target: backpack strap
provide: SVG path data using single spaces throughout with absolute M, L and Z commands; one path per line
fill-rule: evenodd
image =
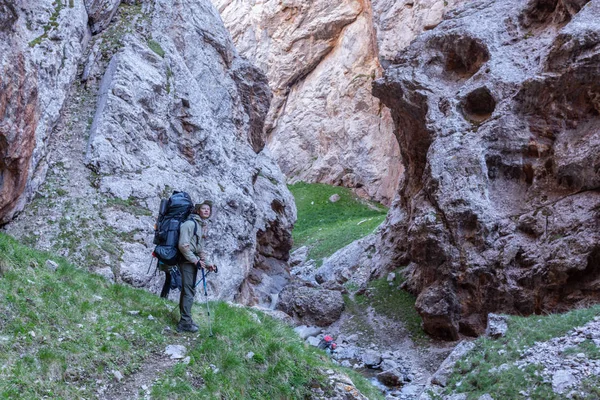
M 196 221 L 195 221 L 193 217 L 191 217 L 187 219 L 191 221 L 194 223 L 194 228 L 193 235 L 197 237 L 198 235 L 197 236 L 198 225 Z

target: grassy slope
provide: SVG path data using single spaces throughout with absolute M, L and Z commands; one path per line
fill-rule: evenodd
M 496 368 L 503 364 L 511 365 L 520 358 L 520 351 L 531 346 L 536 342 L 546 341 L 553 338 L 566 335 L 569 330 L 585 324 L 600 314 L 600 304 L 591 308 L 574 310 L 564 314 L 553 314 L 545 316 L 518 317 L 514 316 L 509 317 L 509 330 L 506 336 L 497 340 L 482 337 L 477 340 L 476 347 L 457 363 L 448 385 L 446 392 L 467 393 L 469 399 L 476 399 L 484 393 L 491 393 L 494 398 L 507 399 L 524 399 L 528 398 L 550 400 L 564 398 L 553 392 L 551 383 L 543 381 L 541 377 L 535 373 L 544 367 L 532 365 L 522 370 L 512 365 L 508 370 L 492 373 L 489 369 Z M 586 399 L 600 399 L 600 378 L 592 377 L 584 383 L 584 389 L 589 395 Z M 595 346 L 587 351 L 585 345 L 575 351 L 588 353 L 589 357 L 596 358 L 600 356 Z M 522 394 L 523 389 L 530 389 L 529 397 Z
M 339 249 L 362 237 L 369 234 L 382 223 L 387 213 L 387 208 L 379 204 L 362 200 L 356 197 L 349 189 L 321 184 L 308 184 L 303 182 L 288 186 L 294 196 L 298 211 L 298 220 L 294 228 L 293 235 L 294 243 L 296 248 L 305 245 L 311 247 L 309 257 L 320 262 L 323 257 L 329 256 Z M 341 196 L 339 201 L 332 203 L 327 199 L 334 194 Z
M 114 379 L 112 371 L 117 370 L 125 375 L 135 372 L 150 352 L 162 352 L 165 345 L 176 343 L 179 335 L 163 331 L 166 326 L 173 326 L 177 316 L 169 313 L 176 303 L 163 300 L 148 292 L 123 285 L 110 284 L 103 278 L 78 269 L 64 261 L 22 246 L 9 236 L 0 234 L 0 398 L 38 399 L 43 397 L 59 399 L 92 398 L 99 379 L 105 382 Z M 254 312 L 215 302 L 213 312 L 215 339 L 209 339 L 205 323 L 199 332 L 197 348 L 189 349 L 190 364 L 179 364 L 159 378 L 152 389 L 152 398 L 278 399 L 303 398 L 313 385 L 323 380 L 316 368 L 335 368 L 323 352 L 305 345 L 289 327 L 263 315 L 253 316 Z M 379 398 L 373 387 L 356 375 L 352 375 L 357 387 L 371 398 Z M 61 265 L 56 272 L 50 272 L 43 264 L 52 257 Z M 204 322 L 202 305 L 195 305 L 194 310 L 198 322 Z M 214 373 L 210 363 L 220 370 Z M 253 357 L 245 358 L 252 351 Z

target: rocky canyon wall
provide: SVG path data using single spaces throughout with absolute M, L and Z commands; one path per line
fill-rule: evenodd
M 157 0 L 152 2 L 88 1 L 85 9 L 80 1 L 64 3 L 32 19 L 27 17 L 38 5 L 3 5 L 16 16 L 5 24 L 17 32 L 24 32 L 19 47 L 10 43 L 12 61 L 3 54 L 4 79 L 1 104 L 11 119 L 3 119 L 2 151 L 15 156 L 3 158 L 2 173 L 3 207 L 31 197 L 24 188 L 33 187 L 34 178 L 26 172 L 35 168 L 37 159 L 45 159 L 48 172 L 40 175 L 34 200 L 5 229 L 26 243 L 64 255 L 110 278 L 159 291 L 162 277 L 149 268 L 153 227 L 160 198 L 170 195 L 173 190 L 186 190 L 197 201 L 212 199 L 216 205 L 208 235 L 208 250 L 211 260 L 219 266 L 219 274 L 210 278 L 211 294 L 226 299 L 238 298 L 242 302 L 270 304 L 271 294 L 279 291 L 287 278 L 283 268 L 291 243 L 291 227 L 296 218 L 293 199 L 285 184 L 285 179 L 265 148 L 263 126 L 272 96 L 264 74 L 239 56 L 213 5 L 209 1 Z M 3 221 L 8 221 L 16 209 L 13 205 L 10 212 L 2 210 Z M 85 46 L 90 29 L 96 33 Z M 46 98 L 58 100 L 53 107 Z
M 214 0 L 240 52 L 266 73 L 274 95 L 266 126 L 269 137 L 268 145 L 289 181 L 321 182 L 355 188 L 358 193 L 390 204 L 402 170 L 397 142 L 393 135 L 392 121 L 388 109 L 370 94 L 371 82 L 382 74 L 380 59 L 387 59 L 389 54 L 408 44 L 418 33 L 439 23 L 443 12 L 453 7 L 456 2 L 433 1 L 429 0 L 396 2 L 347 0 L 331 2 L 275 1 L 246 1 Z
M 477 1 L 469 3 L 448 14 L 442 24 L 424 34 L 394 57 L 383 78 L 376 81 L 372 90 L 391 110 L 406 171 L 376 247 L 380 273 L 408 265 L 407 288 L 418 295 L 416 305 L 428 334 L 455 340 L 460 333 L 471 335 L 482 333 L 489 312 L 529 314 L 561 309 L 600 299 L 600 0 Z
M 59 118 L 60 113 L 76 75 L 78 62 L 90 37 L 87 27 L 87 14 L 81 1 L 67 5 L 50 0 L 13 2 L 9 0 L 0 0 L 0 199 L 0 224 L 8 221 L 17 212 L 21 211 L 43 181 L 47 167 L 45 158 L 47 141 Z

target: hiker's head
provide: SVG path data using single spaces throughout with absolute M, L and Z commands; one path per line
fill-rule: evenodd
M 195 204 L 193 213 L 194 213 L 200 216 L 201 218 L 206 219 L 210 217 L 212 213 L 212 202 L 208 201 L 204 201 L 204 202 L 196 204 Z

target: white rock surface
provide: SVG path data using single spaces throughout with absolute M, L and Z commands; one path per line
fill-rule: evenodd
M 166 355 L 170 356 L 171 359 L 182 359 L 184 358 L 187 351 L 186 347 L 182 345 L 167 345 L 164 352 Z
M 74 2 L 72 7 L 61 6 L 52 0 L 22 0 L 18 2 L 2 0 L 0 6 L 0 85 L 3 89 L 0 95 L 0 108 L 4 117 L 0 120 L 0 142 L 4 143 L 0 148 L 1 161 L 0 168 L 0 223 L 9 221 L 31 199 L 45 178 L 48 167 L 46 161 L 48 141 L 57 122 L 76 76 L 78 64 L 90 36 L 85 8 L 80 1 Z
M 62 120 L 49 147 L 52 152 L 46 158 L 52 166 L 51 177 L 40 191 L 38 206 L 30 208 L 6 228 L 14 237 L 30 237 L 32 223 L 38 227 L 37 247 L 47 249 L 58 247 L 64 255 L 114 280 L 159 291 L 163 280 L 149 266 L 154 222 L 160 200 L 175 190 L 186 190 L 196 202 L 210 198 L 215 204 L 206 242 L 210 262 L 218 265 L 220 273 L 208 276 L 210 298 L 236 299 L 247 304 L 268 304 L 287 281 L 288 274 L 284 267 L 291 247 L 291 227 L 296 218 L 296 210 L 284 177 L 264 146 L 263 125 L 271 96 L 266 78 L 261 72 L 239 56 L 216 10 L 209 1 L 159 0 L 142 6 L 121 4 L 113 21 L 115 29 L 108 28 L 95 37 L 88 53 L 100 56 L 84 85 L 75 85 Z M 77 8 L 61 11 L 59 23 L 68 15 L 74 20 L 65 22 L 66 26 L 88 23 L 83 6 L 76 1 L 84 15 L 76 15 Z M 78 58 L 67 52 L 63 83 L 68 89 L 72 82 L 66 80 L 67 72 L 76 72 Z M 52 57 L 42 60 L 37 48 L 48 50 L 63 42 L 45 40 L 31 51 L 44 62 L 54 62 Z M 57 33 L 60 37 L 71 35 L 70 43 L 81 38 L 77 31 L 64 30 L 60 24 Z M 46 112 L 58 112 L 62 104 L 54 106 L 49 97 Z M 246 279 L 253 270 L 257 280 L 251 284 Z M 117 40 L 107 32 L 124 32 Z M 64 100 L 65 93 L 54 89 L 55 95 Z M 49 76 L 44 82 L 51 83 L 56 77 Z M 88 107 L 96 112 L 90 117 Z

